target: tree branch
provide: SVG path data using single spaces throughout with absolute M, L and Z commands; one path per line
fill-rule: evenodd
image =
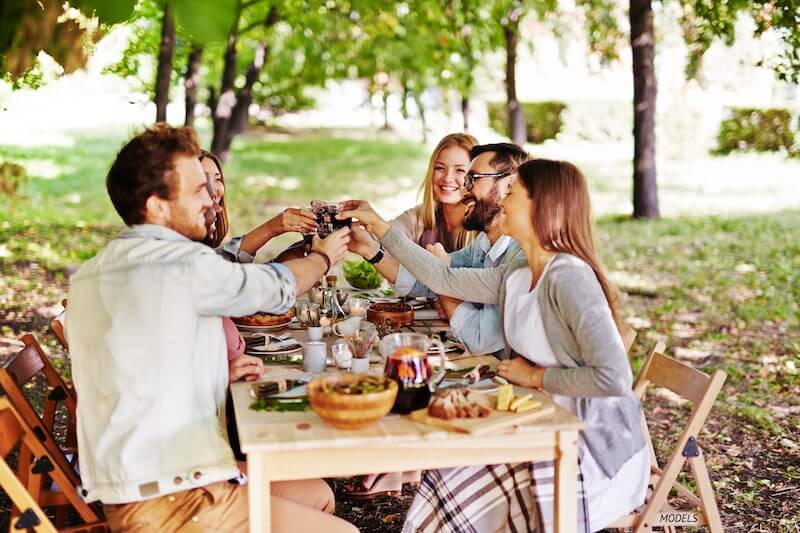
M 269 28 L 273 26 L 278 22 L 279 18 L 276 6 L 272 5 L 265 19 L 254 22 L 237 31 L 237 35 L 241 35 L 245 33 L 263 25 L 265 28 Z

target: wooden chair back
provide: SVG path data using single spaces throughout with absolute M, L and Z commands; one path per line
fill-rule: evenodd
M 14 504 L 11 520 L 14 530 L 28 530 L 54 532 L 55 528 L 41 509 L 51 505 L 70 505 L 86 524 L 68 531 L 79 531 L 104 532 L 109 530 L 101 512 L 82 500 L 78 493 L 79 478 L 38 418 L 7 371 L 0 368 L 0 383 L 6 393 L 0 397 L 0 479 L 0 484 Z M 17 446 L 31 451 L 36 460 L 22 473 L 20 465 L 15 473 L 5 461 L 5 457 Z M 60 491 L 42 491 L 48 480 L 58 484 Z
M 36 374 L 41 374 L 47 382 L 48 388 L 43 407 L 42 421 L 50 433 L 54 435 L 55 418 L 59 404 L 63 404 L 67 411 L 67 430 L 65 447 L 70 453 L 77 454 L 76 429 L 75 431 L 77 398 L 73 388 L 63 379 L 58 371 L 52 364 L 33 335 L 26 334 L 21 337 L 24 347 L 5 364 L 5 368 L 21 390 Z
M 699 442 L 699 434 L 727 376 L 721 369 L 709 375 L 665 355 L 665 344 L 658 342 L 650 352 L 633 388 L 639 399 L 643 399 L 650 384 L 666 388 L 693 404 L 693 409 L 685 428 L 681 434 L 671 455 L 663 469 L 659 466 L 645 417 L 642 414 L 642 423 L 651 457 L 651 479 L 654 489 L 646 504 L 634 514 L 622 518 L 608 527 L 613 528 L 633 528 L 636 533 L 650 531 L 655 527 L 661 527 L 668 531 L 673 531 L 675 527 L 692 527 L 705 526 L 714 533 L 723 531 L 716 499 Z M 668 498 L 672 489 L 699 510 L 695 511 L 684 511 L 676 509 L 669 505 Z M 677 477 L 688 460 L 696 486 L 696 493 L 678 481 Z
M 624 329 L 622 337 L 623 339 L 623 344 L 626 351 L 630 356 L 632 347 L 637 337 L 637 331 L 634 329 L 629 327 Z
M 65 310 L 57 317 L 50 322 L 50 326 L 53 333 L 63 348 L 68 352 L 68 343 L 66 338 L 63 320 L 67 305 L 67 300 L 65 299 L 61 302 Z

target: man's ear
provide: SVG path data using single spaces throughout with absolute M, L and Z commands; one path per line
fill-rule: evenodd
M 145 206 L 145 223 L 152 224 L 158 224 L 163 225 L 170 217 L 171 212 L 169 202 L 155 194 L 151 194 L 146 201 Z

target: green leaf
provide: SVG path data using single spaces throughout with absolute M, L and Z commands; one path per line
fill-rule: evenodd
M 232 29 L 237 16 L 238 6 L 238 0 L 173 0 L 177 24 L 199 44 L 225 41 Z
M 74 4 L 88 15 L 94 15 L 98 17 L 101 22 L 108 24 L 114 24 L 128 20 L 130 18 L 134 8 L 135 0 L 76 0 Z
M 352 261 L 345 261 L 343 264 L 343 270 L 346 280 L 355 288 L 368 290 L 380 287 L 384 279 L 378 272 L 373 265 L 363 260 L 356 260 Z

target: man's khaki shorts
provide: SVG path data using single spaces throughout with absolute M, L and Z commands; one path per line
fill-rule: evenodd
M 112 531 L 141 532 L 166 531 L 183 532 L 198 532 L 217 531 L 221 532 L 248 531 L 248 510 L 247 487 L 223 481 L 198 488 L 159 497 L 145 501 L 119 505 L 104 505 L 104 512 Z

